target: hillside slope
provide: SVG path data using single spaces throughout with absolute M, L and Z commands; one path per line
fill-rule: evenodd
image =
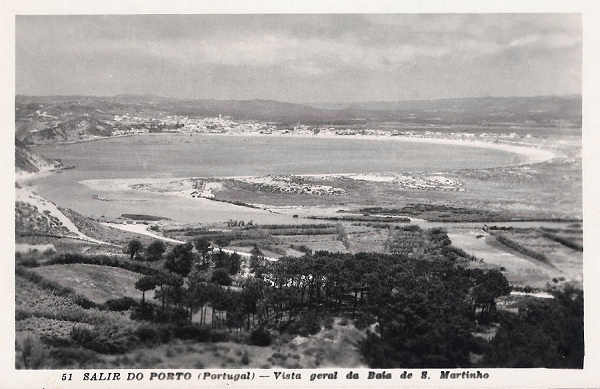
M 22 173 L 35 173 L 43 171 L 46 171 L 60 167 L 60 163 L 54 161 L 50 161 L 28 149 L 22 142 L 15 138 L 15 170 L 17 174 Z
M 38 195 L 28 188 L 17 186 L 16 191 L 15 216 L 15 232 L 17 236 L 22 235 L 49 235 L 59 237 L 68 237 L 87 241 L 99 244 L 106 244 L 106 243 L 88 236 L 81 232 L 73 222 L 62 212 L 58 208 L 55 204 Z

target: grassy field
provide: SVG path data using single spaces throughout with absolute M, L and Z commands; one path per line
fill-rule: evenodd
M 16 280 L 15 309 L 17 313 L 15 325 L 16 336 L 17 340 L 21 340 L 28 336 L 38 336 L 45 335 L 49 336 L 68 337 L 73 327 L 77 325 L 91 328 L 94 324 L 107 322 L 124 324 L 131 322 L 127 312 L 122 312 L 101 311 L 95 308 L 85 309 L 75 303 L 70 296 L 60 296 L 50 290 L 42 288 L 36 284 L 22 277 L 17 275 Z
M 110 299 L 125 297 L 140 298 L 140 292 L 135 289 L 134 284 L 142 275 L 124 269 L 105 266 L 82 264 L 69 264 L 65 265 L 56 265 L 46 266 L 33 269 L 39 274 L 48 279 L 59 283 L 64 286 L 72 288 L 78 293 L 97 303 L 102 303 Z

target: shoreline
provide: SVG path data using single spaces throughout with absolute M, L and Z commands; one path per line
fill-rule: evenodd
M 500 166 L 516 166 L 526 164 L 537 163 L 551 159 L 557 156 L 552 151 L 545 149 L 520 145 L 516 145 L 459 139 L 435 138 L 421 138 L 409 136 L 390 136 L 364 135 L 344 136 L 331 134 L 321 135 L 278 135 L 228 133 L 230 134 L 201 134 L 196 136 L 225 136 L 250 138 L 255 137 L 277 137 L 331 139 L 347 138 L 357 141 L 362 140 L 424 143 L 441 144 L 452 146 L 478 147 L 498 150 L 514 154 L 519 158 L 516 163 Z M 130 187 L 136 184 L 159 185 L 171 182 L 198 179 L 205 179 L 210 180 L 245 179 L 259 176 L 230 176 L 208 177 L 193 176 L 173 177 L 142 177 L 86 179 L 77 182 L 94 191 L 106 192 L 139 191 Z M 311 177 L 346 177 L 354 179 L 372 181 L 387 181 L 402 173 L 381 172 L 325 173 L 298 174 L 298 176 Z M 50 171 L 34 173 L 28 173 L 17 177 L 16 182 L 31 186 L 35 186 L 36 179 L 48 176 L 56 172 Z M 190 190 L 184 182 L 182 187 L 176 187 L 170 190 L 156 192 L 150 191 L 152 195 L 179 196 L 189 199 L 188 192 Z M 202 197 L 196 199 L 212 203 L 211 206 L 224 207 L 241 206 L 229 203 L 216 202 L 212 199 Z M 186 136 L 180 133 L 154 133 L 152 134 L 142 134 L 148 136 Z M 252 209 L 256 212 L 270 212 L 266 209 Z M 445 172 L 451 174 L 452 170 Z
M 39 144 L 28 146 L 33 148 L 50 146 L 55 145 L 68 145 L 109 140 L 115 138 L 119 138 L 153 136 L 176 136 L 211 137 L 286 138 L 317 139 L 340 139 L 382 141 L 425 143 L 454 146 L 472 147 L 502 151 L 519 155 L 525 159 L 525 160 L 517 164 L 525 164 L 542 162 L 556 157 L 556 153 L 546 148 L 535 147 L 534 145 L 522 144 L 517 144 L 499 141 L 488 141 L 477 139 L 473 140 L 461 138 L 443 137 L 412 136 L 402 135 L 351 135 L 319 134 L 315 135 L 307 134 L 263 134 L 251 132 L 246 133 L 234 132 L 230 132 L 214 134 L 208 133 L 158 132 L 160 133 L 127 134 L 105 137 L 98 137 L 94 138 L 48 144 Z
M 402 135 L 398 136 L 386 135 L 345 135 L 325 134 L 321 135 L 295 134 L 270 134 L 248 133 L 226 133 L 222 134 L 194 134 L 191 136 L 208 136 L 257 137 L 266 138 L 270 137 L 287 138 L 332 139 L 340 139 L 361 140 L 424 143 L 454 146 L 458 146 L 471 147 L 496 150 L 519 155 L 525 160 L 516 164 L 505 165 L 501 166 L 512 166 L 543 162 L 557 157 L 556 153 L 550 150 L 522 144 L 514 144 L 502 142 L 489 142 L 481 140 L 473 140 L 437 137 L 430 137 L 410 136 Z
M 544 162 L 557 157 L 556 153 L 550 150 L 537 147 L 504 143 L 495 143 L 478 140 L 471 140 L 442 138 L 398 136 L 360 135 L 343 136 L 331 134 L 321 135 L 288 134 L 284 135 L 277 134 L 238 133 L 227 133 L 223 134 L 196 134 L 192 136 L 202 136 L 259 137 L 263 138 L 276 137 L 323 139 L 345 139 L 360 140 L 405 142 L 438 144 L 452 146 L 472 147 L 496 150 L 518 155 L 523 160 L 513 164 L 497 166 L 501 167 L 518 166 Z M 226 176 L 210 177 L 194 176 L 172 177 L 143 177 L 121 178 L 91 179 L 78 181 L 92 190 L 112 191 L 135 190 L 130 188 L 130 185 L 139 184 L 159 184 L 174 181 L 181 181 L 195 179 L 219 180 L 236 179 L 244 179 L 256 177 L 260 177 L 259 175 L 251 176 Z M 391 173 L 381 172 L 330 173 L 314 173 L 293 175 L 301 177 L 339 177 L 384 176 Z M 186 136 L 181 133 L 151 133 L 138 136 L 156 136 L 171 135 Z M 28 181 L 37 178 L 29 176 Z M 173 195 L 173 192 L 163 193 Z

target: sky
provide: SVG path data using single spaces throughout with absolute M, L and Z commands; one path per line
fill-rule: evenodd
M 276 15 L 244 14 L 240 15 L 16 16 L 16 93 L 30 95 L 88 95 L 147 94 L 183 98 L 236 99 L 269 99 L 293 102 L 353 102 L 488 96 L 523 96 L 581 94 L 582 33 L 581 16 L 576 14 L 345 14 Z

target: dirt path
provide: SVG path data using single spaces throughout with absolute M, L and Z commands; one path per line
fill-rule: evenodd
M 147 225 L 141 224 L 123 224 L 103 222 L 102 225 L 126 231 L 144 235 L 160 240 L 171 243 L 180 244 L 185 244 L 186 242 L 179 240 L 170 238 L 160 235 L 154 233 L 149 231 Z M 229 254 L 237 253 L 239 255 L 243 258 L 248 259 L 252 256 L 252 253 L 246 252 L 240 252 L 240 251 L 222 248 L 220 250 Z M 277 261 L 279 258 L 265 257 L 264 258 L 270 261 Z M 214 251 L 220 249 L 214 249 Z
M 73 234 L 72 238 L 83 240 L 98 244 L 107 245 L 113 245 L 113 244 L 95 239 L 86 235 L 80 231 L 77 227 L 66 215 L 61 212 L 55 204 L 33 192 L 33 191 L 25 187 L 18 187 L 16 190 L 16 201 L 24 202 L 36 208 L 38 213 L 41 215 L 51 216 L 59 220 L 60 224 L 69 230 L 69 232 Z

